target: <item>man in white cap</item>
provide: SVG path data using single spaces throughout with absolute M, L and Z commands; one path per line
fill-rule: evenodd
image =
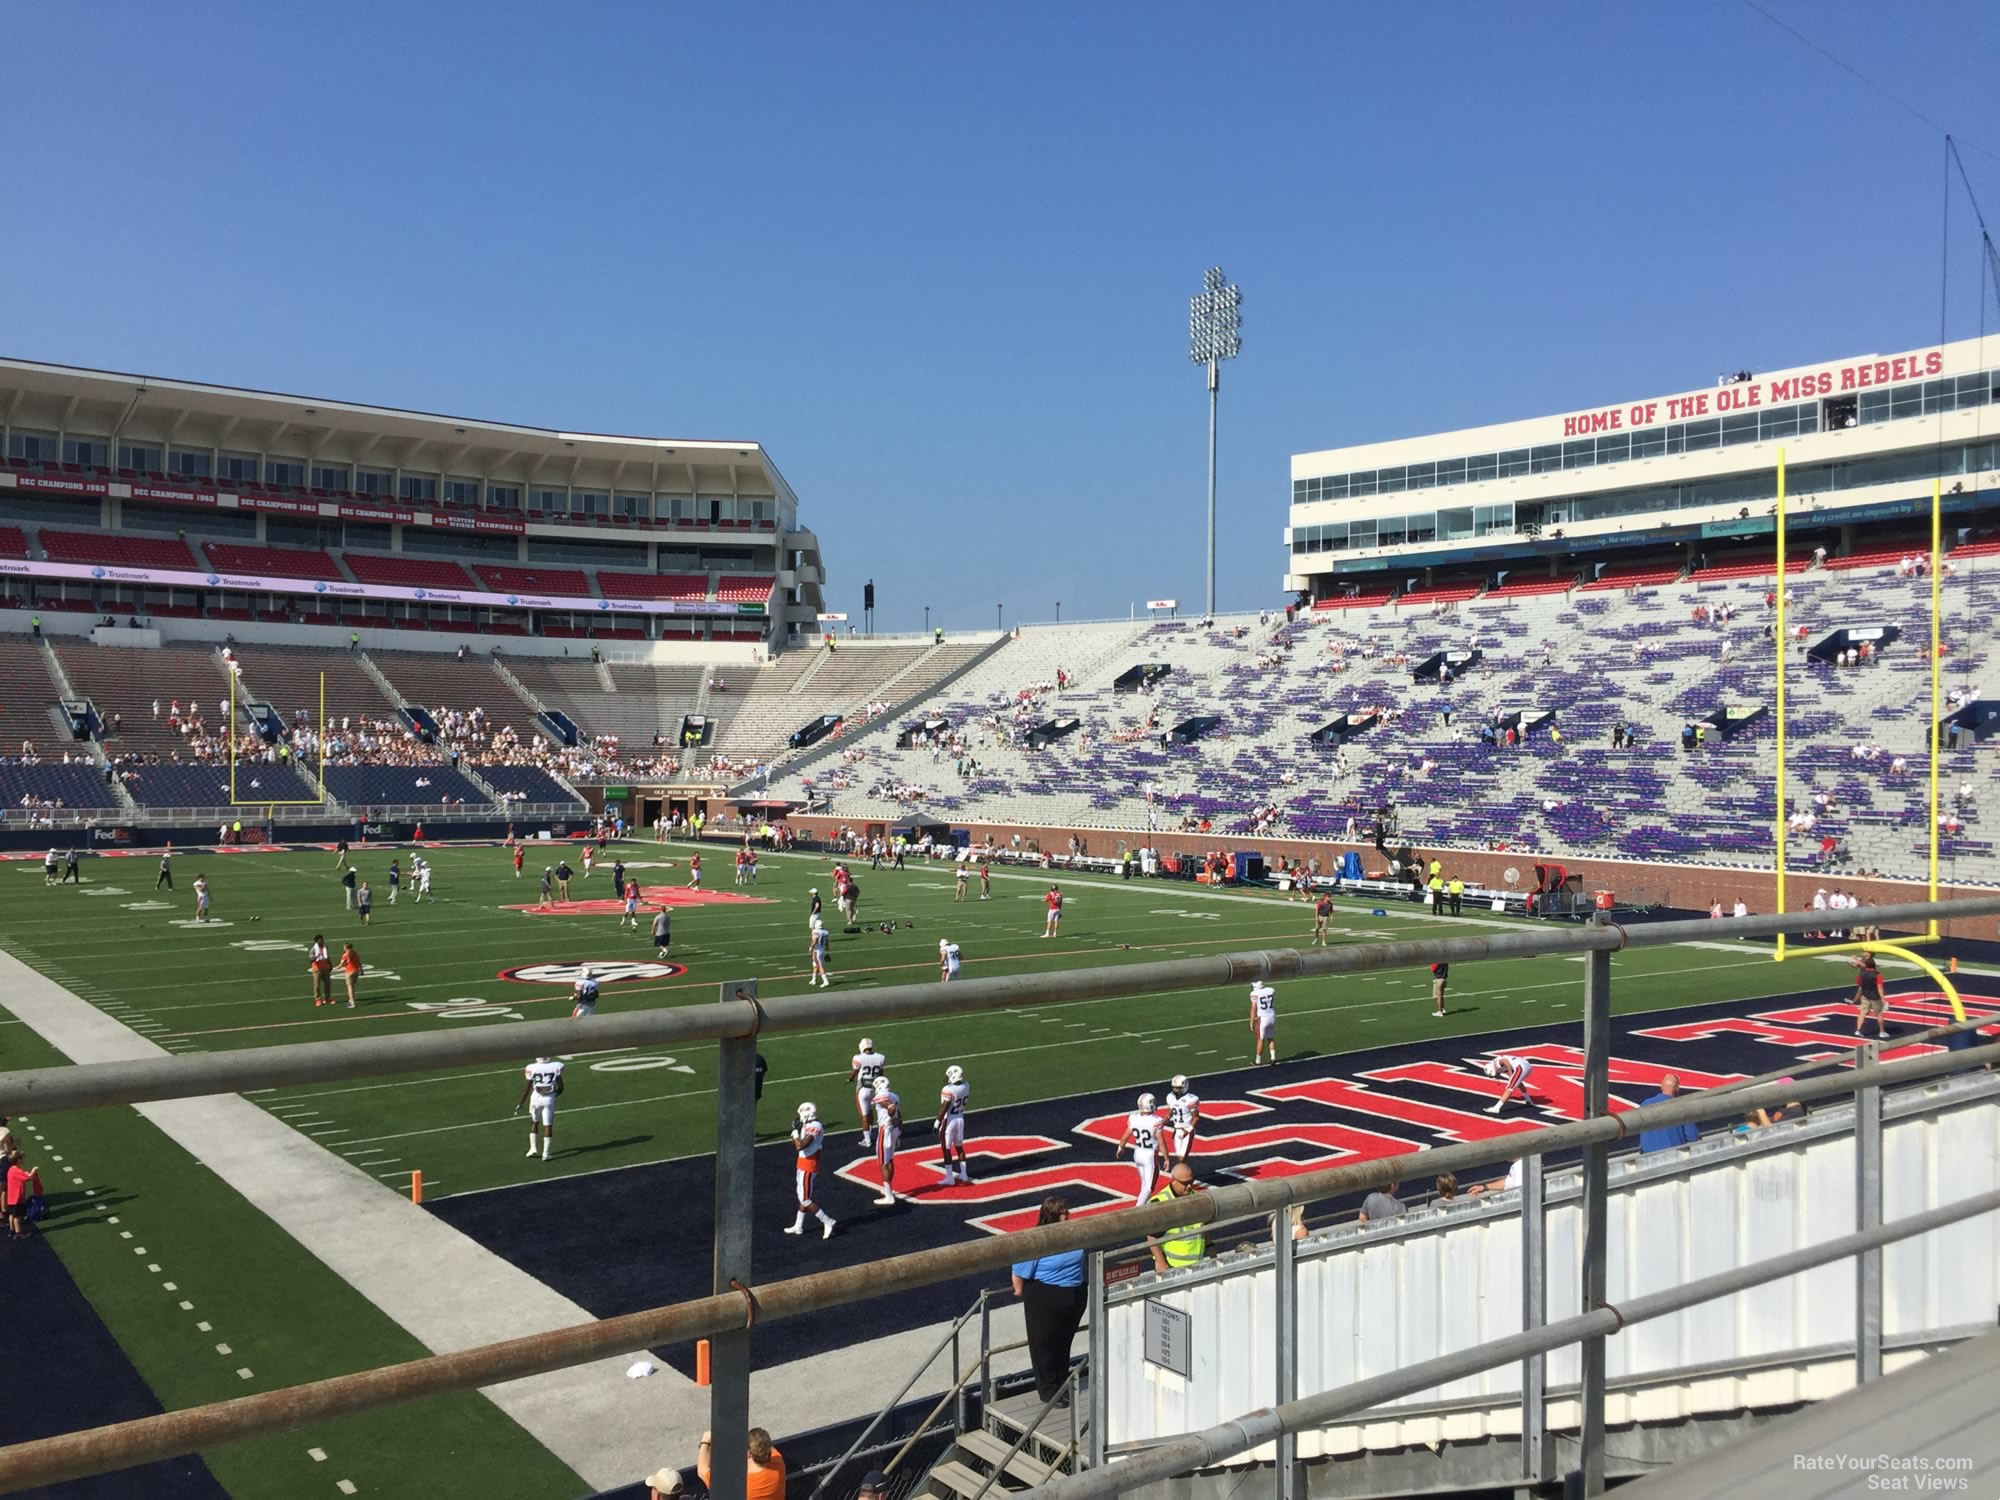
M 672 1500 L 681 1495 L 683 1488 L 682 1476 L 678 1470 L 670 1466 L 663 1466 L 644 1480 L 649 1487 L 648 1500 Z

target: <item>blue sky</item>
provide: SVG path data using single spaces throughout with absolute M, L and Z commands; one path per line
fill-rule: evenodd
M 1186 300 L 1214 262 L 1245 288 L 1244 352 L 1223 377 L 1220 596 L 1225 608 L 1278 602 L 1290 453 L 1699 386 L 1723 368 L 1763 368 L 1929 343 L 1938 335 L 1942 143 L 1931 128 L 1784 33 L 1740 0 L 1677 5 L 390 5 L 15 6 L 8 18 L 12 66 L 0 107 L 10 205 L 0 247 L 0 348 L 27 357 L 566 427 L 764 441 L 827 550 L 832 607 L 858 610 L 861 580 L 877 579 L 883 628 L 960 624 L 1118 615 L 1151 596 L 1201 597 L 1205 446 L 1204 384 L 1186 357 Z M 2000 217 L 2000 5 L 1765 4 L 1961 138 L 1983 207 Z M 1977 331 L 1975 242 L 1964 197 L 1953 202 L 1951 332 Z

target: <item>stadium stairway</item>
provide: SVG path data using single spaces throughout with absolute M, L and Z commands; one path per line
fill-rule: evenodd
M 879 727 L 898 726 L 932 696 L 941 693 L 1010 645 L 1011 637 L 1003 633 L 986 643 L 939 642 L 891 679 L 879 685 L 878 692 L 900 687 L 901 692 L 874 724 L 862 728 L 865 733 Z M 784 761 L 786 777 L 800 778 L 815 765 L 833 756 L 853 742 L 851 737 L 844 735 L 823 740 Z M 747 781 L 736 789 L 740 793 L 751 788 Z

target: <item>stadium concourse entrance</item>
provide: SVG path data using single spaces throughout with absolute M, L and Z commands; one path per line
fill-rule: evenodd
M 1311 742 L 1322 745 L 1338 744 L 1377 726 L 1381 721 L 1381 715 L 1377 710 L 1364 713 L 1352 713 L 1343 715 L 1313 731 L 1310 736 Z

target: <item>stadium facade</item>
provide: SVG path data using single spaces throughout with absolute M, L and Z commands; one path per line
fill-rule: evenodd
M 0 358 L 0 521 L 131 537 L 130 558 L 7 557 L 8 594 L 40 606 L 165 616 L 311 618 L 325 623 L 571 635 L 615 633 L 623 637 L 779 641 L 812 630 L 822 607 L 823 567 L 817 538 L 799 525 L 797 497 L 759 443 L 578 432 Z M 202 548 L 180 566 L 171 538 Z M 348 566 L 316 563 L 330 548 L 346 552 Z M 597 589 L 573 581 L 596 569 Z
M 1372 582 L 1400 590 L 1597 574 L 1606 562 L 1647 552 L 1652 559 L 1697 564 L 1705 552 L 1772 536 L 1779 452 L 1785 450 L 1791 524 L 1850 529 L 1926 511 L 1934 475 L 1943 477 L 1947 510 L 1964 513 L 2000 498 L 1995 435 L 2000 399 L 2000 335 L 1761 373 L 1726 375 L 1715 386 L 1487 426 L 1294 455 L 1285 586 L 1316 603 Z

